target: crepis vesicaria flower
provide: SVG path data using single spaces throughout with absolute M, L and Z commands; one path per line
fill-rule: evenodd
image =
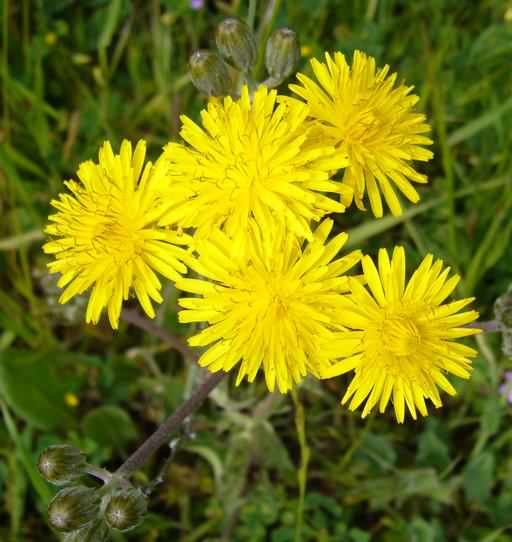
M 389 75 L 389 65 L 377 70 L 375 59 L 355 50 L 351 67 L 347 62 L 343 54 L 338 52 L 332 57 L 326 52 L 324 64 L 313 58 L 311 64 L 318 83 L 301 73 L 296 76 L 301 84 L 290 85 L 290 89 L 310 106 L 310 118 L 313 122 L 315 136 L 336 146 L 344 155 L 348 155 L 351 164 L 344 170 L 343 181 L 352 188 L 356 205 L 361 210 L 365 209 L 363 201 L 366 192 L 375 217 L 383 216 L 382 194 L 393 215 L 401 215 L 401 206 L 394 188 L 398 188 L 411 202 L 416 203 L 420 196 L 411 183 L 427 183 L 426 176 L 417 172 L 411 165 L 412 160 L 426 161 L 432 159 L 433 153 L 423 147 L 433 142 L 423 134 L 431 130 L 423 114 L 413 111 L 419 97 L 411 93 L 413 87 L 402 84 L 395 86 L 397 73 Z
M 62 194 L 50 203 L 59 211 L 49 217 L 51 224 L 44 230 L 54 238 L 43 246 L 44 252 L 54 255 L 56 259 L 47 265 L 52 273 L 62 273 L 57 285 L 64 289 L 59 301 L 65 303 L 74 296 L 92 288 L 86 313 L 86 322 L 98 323 L 102 310 L 106 307 L 112 328 L 117 328 L 123 300 L 127 300 L 133 290 L 148 317 L 155 317 L 152 301 L 161 302 L 161 284 L 154 270 L 173 281 L 188 269 L 181 261 L 186 258 L 186 251 L 179 245 L 187 244 L 187 236 L 180 232 L 156 226 L 164 208 L 160 190 L 166 166 L 164 162 L 144 164 L 146 146 L 144 141 L 139 141 L 133 153 L 131 143 L 124 140 L 118 154 L 114 154 L 109 142 L 104 143 L 99 152 L 99 164 L 88 161 L 81 164 L 77 172 L 79 181 L 70 180 L 64 183 L 72 194 Z
M 184 115 L 181 136 L 190 146 L 169 142 L 162 157 L 169 162 L 169 186 L 168 201 L 172 202 L 161 223 L 198 228 L 197 235 L 208 234 L 213 227 L 221 227 L 238 247 L 244 243 L 249 222 L 252 218 L 264 229 L 271 228 L 273 223 L 282 217 L 291 233 L 308 238 L 312 237 L 310 223 L 321 219 L 327 213 L 345 211 L 344 203 L 351 199 L 351 189 L 342 183 L 330 180 L 331 173 L 347 164 L 346 156 L 336 152 L 332 144 L 310 144 L 304 124 L 309 107 L 296 101 L 293 105 L 283 103 L 275 107 L 277 93 L 262 86 L 250 98 L 248 88 L 244 85 L 241 98 L 235 101 L 228 97 L 222 102 L 211 102 L 201 116 L 204 130 Z M 338 201 L 327 197 L 324 192 L 337 194 Z
M 262 365 L 268 389 L 273 391 L 276 386 L 283 394 L 309 373 L 318 376 L 331 365 L 331 359 L 321 347 L 322 340 L 329 342 L 341 328 L 336 313 L 348 283 L 344 273 L 360 260 L 360 251 L 355 251 L 338 259 L 334 259 L 346 241 L 348 235 L 342 232 L 326 242 L 332 227 L 332 220 L 325 220 L 317 227 L 310 242 L 303 245 L 281 225 L 269 230 L 262 230 L 251 221 L 246 251 L 236 251 L 231 240 L 224 232 L 217 230 L 207 239 L 197 239 L 198 260 L 189 264 L 205 279 L 184 278 L 176 282 L 178 288 L 202 297 L 186 297 L 179 300 L 179 304 L 186 309 L 179 313 L 180 322 L 208 322 L 208 327 L 189 340 L 192 346 L 209 346 L 199 359 L 199 364 L 214 372 L 220 370 L 229 371 L 239 363 L 237 384 L 246 376 L 251 383 Z
M 342 297 L 346 307 L 339 313 L 340 321 L 349 331 L 339 335 L 339 340 L 326 343 L 326 355 L 343 358 L 324 371 L 325 379 L 355 370 L 355 375 L 342 400 L 342 404 L 349 402 L 349 409 L 354 410 L 367 400 L 361 416 L 366 417 L 378 403 L 380 412 L 384 412 L 391 397 L 398 422 L 403 424 L 406 406 L 413 418 L 417 418 L 417 409 L 423 417 L 428 414 L 425 399 L 430 399 L 436 408 L 442 405 L 438 387 L 452 396 L 455 390 L 444 374 L 449 373 L 465 379 L 469 378 L 472 369 L 470 359 L 477 355 L 476 350 L 455 341 L 459 338 L 479 333 L 480 329 L 463 327 L 479 317 L 475 310 L 460 312 L 473 298 L 444 303 L 459 281 L 459 276 L 448 277 L 450 268 L 444 268 L 441 260 L 433 261 L 432 255 L 426 256 L 406 285 L 405 253 L 402 247 L 397 247 L 394 251 L 391 261 L 386 250 L 379 250 L 378 269 L 369 256 L 363 256 L 362 263 L 367 289 L 359 282 L 349 278 L 351 295 Z

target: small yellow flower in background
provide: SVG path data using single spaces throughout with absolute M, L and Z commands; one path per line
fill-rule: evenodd
M 351 67 L 342 53 L 336 52 L 333 59 L 327 52 L 325 64 L 313 59 L 311 64 L 318 83 L 300 73 L 296 76 L 302 85 L 290 85 L 290 89 L 310 106 L 310 118 L 314 121 L 316 137 L 337 146 L 344 155 L 348 155 L 351 165 L 344 170 L 343 181 L 353 189 L 355 202 L 359 209 L 365 210 L 363 199 L 366 192 L 375 217 L 381 217 L 383 213 L 381 192 L 393 215 L 400 215 L 402 211 L 393 184 L 414 204 L 420 199 L 411 182 L 426 183 L 427 177 L 417 172 L 409 163 L 413 160 L 427 161 L 433 157 L 432 152 L 422 147 L 432 144 L 432 140 L 422 134 L 430 131 L 424 115 L 413 111 L 419 97 L 410 93 L 413 88 L 401 84 L 395 87 L 396 73 L 388 76 L 389 66 L 376 70 L 375 59 L 355 50 Z
M 158 227 L 157 223 L 162 214 L 163 202 L 160 192 L 166 167 L 164 162 L 144 164 L 146 145 L 144 141 L 139 141 L 133 153 L 131 143 L 124 140 L 118 155 L 114 154 L 109 142 L 104 143 L 99 152 L 99 164 L 88 161 L 81 164 L 77 172 L 80 182 L 70 180 L 64 183 L 72 194 L 62 194 L 50 203 L 59 211 L 49 217 L 51 224 L 44 230 L 54 238 L 43 246 L 44 251 L 55 256 L 56 260 L 48 264 L 51 273 L 62 273 L 57 285 L 65 289 L 59 300 L 61 304 L 91 288 L 86 314 L 86 322 L 98 323 L 103 308 L 107 308 L 111 327 L 117 328 L 123 300 L 127 300 L 133 289 L 147 316 L 155 317 L 152 301 L 162 302 L 160 282 L 154 270 L 175 281 L 187 269 L 181 260 L 186 258 L 186 251 L 179 246 L 187 243 L 187 235 Z
M 302 45 L 300 48 L 300 53 L 302 57 L 309 57 L 312 53 L 312 47 L 308 45 Z
M 384 411 L 391 397 L 398 422 L 403 424 L 406 405 L 413 418 L 417 418 L 416 409 L 424 416 L 428 414 L 425 399 L 430 399 L 436 408 L 442 405 L 437 386 L 451 395 L 457 393 L 443 373 L 450 373 L 465 379 L 469 378 L 471 371 L 471 358 L 478 354 L 474 349 L 453 340 L 478 333 L 479 329 L 462 327 L 478 318 L 477 311 L 458 312 L 472 301 L 473 297 L 446 304 L 442 304 L 455 288 L 460 278 L 456 275 L 448 279 L 450 268 L 443 269 L 443 261 L 437 260 L 434 264 L 432 255 L 426 256 L 406 286 L 405 255 L 403 247 L 396 247 L 391 262 L 385 249 L 379 251 L 378 270 L 369 255 L 362 258 L 364 276 L 368 284 L 369 291 L 356 280 L 349 279 L 352 296 L 342 296 L 346 306 L 340 313 L 340 323 L 351 329 L 337 341 L 325 344 L 326 355 L 345 358 L 333 365 L 324 372 L 323 377 L 328 378 L 354 370 L 355 374 L 342 400 L 342 405 L 350 401 L 349 408 L 354 411 L 366 400 L 362 416 L 366 417 L 378 402 L 380 413 Z
M 46 33 L 44 38 L 46 45 L 51 46 L 55 44 L 57 42 L 58 38 L 57 34 L 54 32 L 51 31 Z
M 237 251 L 231 240 L 224 232 L 217 230 L 207 239 L 197 239 L 196 244 L 199 256 L 195 263 L 191 261 L 189 265 L 206 278 L 200 280 L 187 278 L 177 281 L 176 285 L 180 290 L 203 296 L 179 299 L 179 304 L 186 309 L 179 313 L 179 320 L 184 323 L 206 321 L 210 325 L 188 341 L 193 346 L 209 346 L 198 361 L 212 372 L 221 370 L 228 371 L 239 364 L 237 384 L 246 376 L 251 383 L 262 365 L 269 391 L 277 387 L 284 394 L 309 373 L 318 376 L 331 365 L 331 360 L 321 347 L 322 341 L 329 342 L 341 328 L 337 314 L 344 293 L 348 288 L 348 280 L 344 274 L 362 258 L 359 250 L 338 259 L 334 259 L 349 237 L 343 232 L 326 243 L 333 224 L 331 220 L 325 220 L 315 230 L 312 240 L 304 246 L 281 225 L 271 230 L 262 230 L 251 221 L 247 238 L 248 251 Z
M 283 103 L 275 107 L 277 93 L 262 86 L 256 91 L 251 103 L 248 87 L 244 86 L 241 98 L 234 102 L 229 96 L 221 102 L 210 102 L 208 109 L 201 113 L 204 130 L 184 115 L 181 136 L 190 146 L 169 142 L 164 151 L 163 158 L 169 160 L 169 200 L 173 202 L 161 223 L 198 228 L 198 235 L 208 234 L 213 227 L 221 227 L 238 247 L 244 243 L 249 222 L 252 218 L 264 229 L 271 229 L 276 221 L 284 220 L 291 233 L 311 239 L 310 221 L 319 221 L 326 213 L 345 211 L 345 205 L 351 198 L 351 189 L 342 183 L 329 180 L 333 172 L 347 164 L 346 156 L 335 152 L 333 145 L 321 143 L 313 145 L 307 139 L 307 130 L 303 125 L 308 113 L 308 106 L 297 101 L 291 106 Z M 325 196 L 324 192 L 336 193 L 341 202 Z
M 64 397 L 65 402 L 69 407 L 74 408 L 78 407 L 79 403 L 80 403 L 79 399 L 75 394 L 71 392 L 67 392 Z

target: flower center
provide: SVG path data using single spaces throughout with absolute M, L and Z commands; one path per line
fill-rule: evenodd
M 92 243 L 96 250 L 110 255 L 120 262 L 125 262 L 132 258 L 139 251 L 140 245 L 144 243 L 133 224 L 125 223 L 120 223 L 116 221 L 109 221 L 98 225 Z
M 284 280 L 280 277 L 272 277 L 267 275 L 266 280 L 262 281 L 261 285 L 255 293 L 266 305 L 273 318 L 282 319 L 289 316 L 289 312 L 294 301 L 295 283 Z
M 407 356 L 413 353 L 418 347 L 421 341 L 421 335 L 416 325 L 412 319 L 400 317 L 394 317 L 383 320 L 380 336 L 383 346 L 388 352 L 397 356 Z

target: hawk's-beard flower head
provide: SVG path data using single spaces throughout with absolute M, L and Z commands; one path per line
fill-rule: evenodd
M 276 219 L 284 219 L 289 230 L 297 235 L 311 239 L 310 223 L 332 212 L 343 212 L 352 195 L 348 185 L 330 179 L 334 172 L 348 163 L 345 155 L 336 151 L 330 143 L 314 143 L 310 140 L 304 122 L 308 114 L 308 106 L 300 102 L 276 104 L 277 93 L 262 86 L 250 97 L 248 88 L 244 85 L 241 98 L 235 101 L 228 97 L 222 101 L 212 100 L 201 114 L 202 128 L 183 115 L 181 135 L 188 145 L 173 143 L 167 145 L 162 156 L 169 161 L 169 198 L 172 202 L 161 223 L 198 228 L 198 235 L 208 234 L 213 227 L 220 227 L 238 245 L 243 244 L 250 220 L 254 219 L 262 229 L 271 228 Z M 336 193 L 336 200 L 326 196 L 325 193 Z
M 213 373 L 220 370 L 229 371 L 239 363 L 237 384 L 246 376 L 251 383 L 262 366 L 269 391 L 277 387 L 283 394 L 309 373 L 319 377 L 332 363 L 321 346 L 323 342 L 329 342 L 341 328 L 337 314 L 348 283 L 344 273 L 360 260 L 360 251 L 355 251 L 338 259 L 334 259 L 346 241 L 348 235 L 342 232 L 326 242 L 332 227 L 332 220 L 325 220 L 316 229 L 311 240 L 303 245 L 280 224 L 269 230 L 262 230 L 250 222 L 245 251 L 237 251 L 227 234 L 218 229 L 207 239 L 197 239 L 198 260 L 189 265 L 205 278 L 201 279 L 184 278 L 177 282 L 177 288 L 201 296 L 181 298 L 178 303 L 186 309 L 179 313 L 180 322 L 208 322 L 208 327 L 188 340 L 192 346 L 208 347 L 199 360 L 200 365 L 205 366 Z
M 434 264 L 432 255 L 426 256 L 406 286 L 405 255 L 403 247 L 396 247 L 390 262 L 387 250 L 380 249 L 377 268 L 369 256 L 364 256 L 362 262 L 367 288 L 357 281 L 349 279 L 352 294 L 343 298 L 346 306 L 340 313 L 340 323 L 350 329 L 336 341 L 326 344 L 326 356 L 343 358 L 324 372 L 323 377 L 328 378 L 355 370 L 355 375 L 342 400 L 342 404 L 349 402 L 349 409 L 354 410 L 367 400 L 361 416 L 365 417 L 378 403 L 380 412 L 384 412 L 391 397 L 398 422 L 403 424 L 406 405 L 413 419 L 417 418 L 417 409 L 423 417 L 428 414 L 425 399 L 430 399 L 436 408 L 442 405 L 438 387 L 451 395 L 457 393 L 444 374 L 450 373 L 467 380 L 472 371 L 470 358 L 477 356 L 476 350 L 455 341 L 456 339 L 478 333 L 480 329 L 463 327 L 478 318 L 478 313 L 472 310 L 459 313 L 473 298 L 444 303 L 459 281 L 458 275 L 448 278 L 450 268 L 443 269 L 443 261 L 437 260 Z
M 411 183 L 427 183 L 426 176 L 417 172 L 411 165 L 412 160 L 426 161 L 432 159 L 433 153 L 423 147 L 433 142 L 423 134 L 430 131 L 424 115 L 413 110 L 419 98 L 411 93 L 413 86 L 395 85 L 397 74 L 388 75 L 389 65 L 377 70 L 375 59 L 367 56 L 362 51 L 355 51 L 351 67 L 347 62 L 343 54 L 338 52 L 332 57 L 326 52 L 324 64 L 313 58 L 311 64 L 318 83 L 300 73 L 296 76 L 302 85 L 290 85 L 290 89 L 304 100 L 310 107 L 309 117 L 314 126 L 312 133 L 317 138 L 336 146 L 344 156 L 349 156 L 350 164 L 344 171 L 343 181 L 352 188 L 356 205 L 361 210 L 365 209 L 363 201 L 366 192 L 375 217 L 383 216 L 382 194 L 393 215 L 401 215 L 401 206 L 394 189 L 398 188 L 412 203 L 419 201 L 419 195 Z
M 70 298 L 91 288 L 86 315 L 86 322 L 98 323 L 102 310 L 106 307 L 112 328 L 117 329 L 122 303 L 134 292 L 148 316 L 154 317 L 152 301 L 161 302 L 161 285 L 155 271 L 174 281 L 188 269 L 181 261 L 186 258 L 186 251 L 178 245 L 186 244 L 188 236 L 156 225 L 162 214 L 163 202 L 160 191 L 166 167 L 164 161 L 144 166 L 146 146 L 144 141 L 139 141 L 133 153 L 131 143 L 124 140 L 119 153 L 115 156 L 109 142 L 104 143 L 99 152 L 99 164 L 89 161 L 80 164 L 77 174 L 80 181 L 69 180 L 65 183 L 71 194 L 62 194 L 50 203 L 59 211 L 49 217 L 51 224 L 44 230 L 54 238 L 42 247 L 46 253 L 54 255 L 56 259 L 47 265 L 52 273 L 62 273 L 57 285 L 65 289 L 60 298 L 60 303 L 66 303 Z

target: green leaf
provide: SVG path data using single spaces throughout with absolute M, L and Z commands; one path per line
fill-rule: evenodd
M 485 451 L 470 461 L 465 468 L 464 473 L 463 485 L 468 499 L 483 503 L 489 499 L 494 481 L 495 462 L 495 458 L 493 453 L 489 451 Z
M 86 436 L 102 446 L 118 450 L 124 449 L 125 445 L 134 440 L 137 436 L 137 431 L 136 427 L 126 411 L 116 406 L 107 406 L 97 407 L 86 414 L 82 421 L 82 428 L 85 435 Z
M 504 405 L 498 396 L 491 396 L 486 400 L 481 419 L 481 430 L 486 432 L 490 436 L 491 436 L 498 432 L 504 412 Z
M 63 399 L 70 386 L 58 374 L 57 370 L 61 365 L 54 362 L 58 354 L 50 352 L 32 352 L 20 350 L 10 349 L 0 352 L 0 393 L 17 415 L 39 428 L 45 430 L 50 430 L 70 423 L 72 419 L 70 410 Z
M 367 533 L 357 528 L 352 528 L 349 532 L 350 540 L 354 542 L 369 542 L 370 540 L 370 535 Z
M 287 450 L 282 441 L 278 436 L 271 424 L 266 421 L 256 422 L 252 430 L 252 438 L 253 454 L 256 461 L 267 468 L 274 468 L 281 472 L 286 472 L 290 473 L 294 471 L 294 467 Z
M 0 400 L 0 408 L 2 413 L 5 426 L 11 439 L 15 445 L 17 455 L 27 474 L 31 481 L 32 485 L 38 493 L 39 497 L 44 504 L 48 503 L 52 495 L 49 485 L 44 481 L 36 467 L 34 458 L 24 441 L 23 436 L 19 434 L 15 423 L 5 403 Z
M 227 453 L 225 459 L 222 478 L 219 491 L 226 516 L 230 518 L 240 505 L 242 501 L 242 495 L 246 484 L 246 480 L 251 461 L 250 436 L 247 432 L 238 433 L 234 432 L 229 440 Z
M 110 45 L 115 31 L 119 23 L 119 19 L 121 14 L 122 0 L 112 0 L 109 5 L 107 14 L 104 26 L 100 36 L 97 43 L 98 49 L 106 49 Z
M 418 542 L 440 542 L 444 540 L 444 535 L 438 521 L 434 520 L 427 521 L 419 517 L 415 517 L 408 527 L 408 536 L 410 540 L 414 540 Z
M 441 438 L 436 431 L 437 423 L 431 422 L 427 424 L 427 429 L 420 434 L 418 441 L 417 464 L 420 466 L 434 466 L 441 470 L 447 467 L 450 462 L 450 457 L 449 450 L 446 439 Z
M 383 435 L 370 433 L 365 433 L 362 438 L 358 453 L 374 465 L 376 465 L 380 471 L 385 470 L 395 464 L 397 457 L 397 455 L 389 438 Z
M 448 138 L 448 145 L 453 146 L 475 135 L 482 130 L 494 124 L 499 119 L 509 110 L 512 108 L 512 96 L 510 98 L 493 109 L 485 112 L 485 113 L 478 117 L 473 119 L 460 128 L 452 132 Z

